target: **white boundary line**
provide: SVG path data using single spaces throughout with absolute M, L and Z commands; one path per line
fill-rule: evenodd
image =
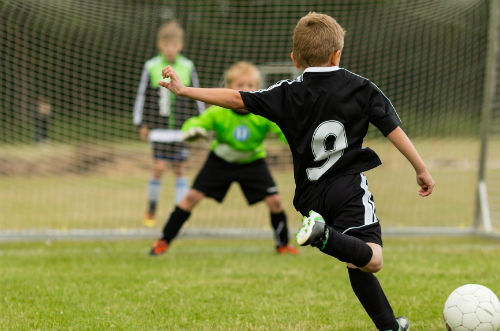
M 52 230 L 20 230 L 19 231 L 9 230 L 0 231 L 0 242 L 11 242 L 57 240 L 114 240 L 155 239 L 160 236 L 160 229 L 111 229 L 89 230 L 80 229 L 74 230 Z M 476 230 L 472 227 L 468 228 L 436 227 L 392 228 L 388 227 L 383 230 L 383 237 L 391 237 L 442 236 L 477 236 L 486 237 L 494 239 L 500 239 L 500 232 L 491 232 L 480 230 Z M 180 236 L 185 237 L 210 238 L 245 238 L 272 239 L 272 231 L 264 229 L 226 228 L 222 229 L 198 228 L 196 229 L 185 229 L 181 231 Z M 294 238 L 294 233 L 290 233 L 290 238 Z

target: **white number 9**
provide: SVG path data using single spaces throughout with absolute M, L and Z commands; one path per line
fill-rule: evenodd
M 307 168 L 306 171 L 309 181 L 316 181 L 338 161 L 343 154 L 344 150 L 348 145 L 344 125 L 337 121 L 332 120 L 330 121 L 326 121 L 320 124 L 316 129 L 312 137 L 311 143 L 311 147 L 314 157 L 314 161 L 321 161 L 326 159 L 325 163 L 322 166 L 314 168 Z M 327 149 L 326 142 L 327 138 L 334 135 L 335 139 L 332 149 Z

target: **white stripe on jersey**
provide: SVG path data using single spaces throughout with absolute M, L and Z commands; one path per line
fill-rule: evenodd
M 182 137 L 183 135 L 181 130 L 169 129 L 152 129 L 149 133 L 149 141 L 154 142 L 180 142 L 182 141 Z
M 268 91 L 273 89 L 283 84 L 284 83 L 292 84 L 295 82 L 302 82 L 303 80 L 303 74 L 307 72 L 331 72 L 341 69 L 337 66 L 332 66 L 328 67 L 309 67 L 304 70 L 303 73 L 293 80 L 282 80 L 272 85 L 267 88 L 258 90 L 256 91 L 251 91 L 251 93 L 258 93 Z
M 218 144 L 213 151 L 215 155 L 230 163 L 232 163 L 247 159 L 254 155 L 257 151 L 248 151 L 250 152 L 239 151 L 235 149 L 224 143 L 218 143 Z
M 362 172 L 361 175 L 361 187 L 365 192 L 362 198 L 364 209 L 365 207 L 365 212 L 364 221 L 365 225 L 368 225 L 377 222 L 378 220 L 375 214 L 375 205 L 372 199 L 372 195 L 370 191 L 368 189 L 368 185 L 366 177 Z
M 364 194 L 362 198 L 362 202 L 364 207 L 364 225 L 356 227 L 351 227 L 343 231 L 344 234 L 350 230 L 355 229 L 362 228 L 369 225 L 373 224 L 379 221 L 375 213 L 375 205 L 372 199 L 372 194 L 368 189 L 368 185 L 366 177 L 362 172 L 361 175 L 361 180 L 360 187 L 364 190 Z
M 302 75 L 293 80 L 282 80 L 268 87 L 269 88 L 262 89 L 255 91 L 249 91 L 249 93 L 260 93 L 271 90 L 282 85 L 284 83 L 292 84 L 295 82 L 301 82 L 302 80 Z
M 331 72 L 341 69 L 337 66 L 331 66 L 327 67 L 309 67 L 304 70 L 303 73 L 310 72 Z
M 133 116 L 133 124 L 138 125 L 142 123 L 142 118 L 143 110 L 145 99 L 145 93 L 147 86 L 149 83 L 149 73 L 146 66 L 144 66 L 144 68 L 142 72 L 141 78 L 138 90 L 134 107 Z

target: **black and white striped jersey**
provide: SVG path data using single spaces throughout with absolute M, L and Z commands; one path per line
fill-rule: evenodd
M 297 79 L 281 81 L 266 89 L 250 92 L 240 92 L 246 109 L 251 112 L 267 118 L 278 125 L 288 140 L 293 158 L 296 188 L 294 202 L 297 209 L 302 203 L 315 197 L 318 193 L 314 191 L 317 183 L 326 181 L 330 178 L 343 174 L 359 173 L 374 168 L 382 163 L 374 150 L 362 147 L 363 140 L 367 132 L 369 123 L 373 124 L 386 136 L 402 123 L 401 122 L 391 102 L 376 85 L 365 78 L 338 67 L 309 67 Z
M 204 104 L 184 97 L 179 97 L 175 95 L 168 90 L 159 86 L 158 82 L 162 79 L 161 72 L 164 67 L 171 65 L 178 73 L 181 80 L 186 86 L 199 87 L 197 73 L 193 62 L 182 55 L 178 54 L 174 62 L 170 63 L 163 55 L 159 54 L 146 62 L 143 69 L 134 107 L 133 122 L 138 126 L 146 125 L 150 130 L 149 140 L 153 142 L 165 142 L 182 141 L 182 136 L 181 127 L 185 121 L 191 117 L 198 115 L 204 111 Z

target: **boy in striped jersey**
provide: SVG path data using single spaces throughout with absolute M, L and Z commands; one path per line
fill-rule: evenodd
M 297 248 L 288 245 L 288 233 L 287 220 L 277 188 L 265 161 L 266 153 L 263 142 L 268 132 L 272 132 L 286 144 L 286 139 L 276 124 L 262 117 L 249 113 L 245 114 L 237 113 L 230 109 L 217 106 L 211 106 L 202 115 L 189 119 L 182 127 L 185 140 L 193 140 L 207 135 L 207 131 L 214 131 L 215 135 L 208 158 L 196 178 L 192 187 L 181 201 L 175 207 L 164 226 L 162 237 L 156 241 L 149 253 L 154 256 L 165 253 L 196 205 L 205 197 L 211 197 L 217 201 L 222 202 L 232 182 L 238 182 L 248 203 L 253 204 L 264 200 L 269 209 L 271 224 L 274 231 L 275 247 L 278 254 L 297 254 Z M 230 67 L 225 75 L 226 87 L 236 90 L 249 91 L 256 90 L 260 84 L 260 73 L 256 67 L 248 62 L 238 62 Z
M 182 139 L 181 125 L 189 118 L 203 112 L 205 106 L 200 102 L 195 102 L 189 99 L 177 96 L 158 85 L 158 81 L 161 77 L 161 68 L 170 65 L 178 72 L 183 83 L 188 86 L 198 87 L 199 84 L 195 67 L 192 61 L 180 54 L 183 47 L 183 30 L 176 21 L 170 21 L 159 28 L 157 35 L 157 46 L 160 51 L 158 55 L 148 60 L 144 66 L 138 90 L 134 108 L 134 124 L 138 126 L 141 140 L 150 141 L 153 152 L 153 161 L 152 174 L 148 184 L 148 206 L 143 221 L 146 226 L 150 227 L 154 226 L 156 222 L 155 218 L 161 185 L 161 179 L 169 162 L 176 177 L 174 195 L 174 199 L 176 203 L 180 201 L 186 193 L 189 187 L 184 171 L 184 163 L 189 153 Z

